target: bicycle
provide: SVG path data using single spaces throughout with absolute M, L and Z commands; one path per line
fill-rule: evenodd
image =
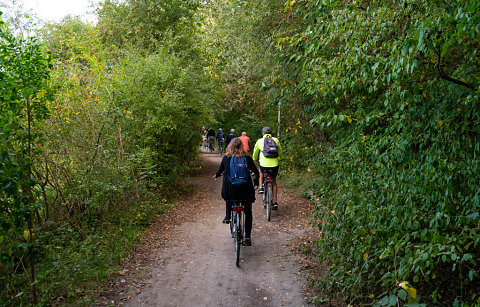
M 272 207 L 273 205 L 273 184 L 272 171 L 268 170 L 267 170 L 263 172 L 264 176 L 263 187 L 264 188 L 263 199 L 264 208 L 266 209 L 266 213 L 267 221 L 270 221 Z
M 224 150 L 223 145 L 224 147 L 224 142 L 222 141 L 218 141 L 218 151 L 220 155 L 223 155 L 224 154 Z
M 204 150 L 206 151 L 208 148 L 208 140 L 205 136 L 202 143 L 202 145 Z
M 213 153 L 214 149 L 213 145 L 213 141 L 211 140 L 209 140 L 208 143 L 208 148 L 210 151 L 210 153 Z
M 244 235 L 244 216 L 243 212 L 245 207 L 239 202 L 234 202 L 232 205 L 230 228 L 231 233 L 233 240 L 235 248 L 235 263 L 238 268 L 239 266 L 240 258 L 240 248 L 243 243 Z

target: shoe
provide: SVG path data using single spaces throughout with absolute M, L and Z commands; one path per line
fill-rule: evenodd
M 272 210 L 277 210 L 278 208 L 278 203 L 274 202 L 276 203 L 273 203 Z
M 243 242 L 243 245 L 246 246 L 251 246 L 251 239 L 249 238 L 245 238 Z
M 222 222 L 222 223 L 226 224 L 230 224 L 230 219 L 224 218 Z
M 264 192 L 264 188 L 262 187 L 261 186 L 258 190 L 258 194 L 263 194 Z

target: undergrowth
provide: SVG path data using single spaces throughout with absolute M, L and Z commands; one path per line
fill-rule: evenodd
M 86 236 L 82 241 L 79 234 L 66 222 L 44 224 L 43 234 L 41 242 L 37 242 L 37 274 L 36 281 L 40 305 L 57 305 L 82 303 L 87 304 L 92 304 L 95 297 L 103 287 L 102 283 L 108 276 L 117 271 L 120 264 L 129 251 L 139 244 L 145 231 L 156 216 L 165 212 L 170 206 L 164 198 L 155 201 L 132 204 L 124 211 L 118 210 L 113 212 L 102 221 L 98 222 L 87 231 Z M 27 292 L 10 289 L 9 293 L 17 293 L 10 296 L 3 292 L 0 300 L 0 304 L 20 306 L 30 304 L 29 298 L 31 294 Z M 14 278 L 15 282 L 9 286 L 23 288 L 28 283 L 29 271 L 25 269 L 22 275 L 18 271 Z

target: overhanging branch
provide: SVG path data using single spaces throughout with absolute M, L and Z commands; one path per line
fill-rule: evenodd
M 439 74 L 439 76 L 440 78 L 453 83 L 466 87 L 470 89 L 475 90 L 475 86 L 472 84 L 455 79 L 449 76 L 442 71 L 440 69 Z
M 449 76 L 443 71 L 442 67 L 441 46 L 442 45 L 438 45 L 437 49 L 435 51 L 437 55 L 437 67 L 438 75 L 440 78 L 453 83 L 466 87 L 470 89 L 475 90 L 475 86 L 472 84 L 459 80 L 453 78 Z

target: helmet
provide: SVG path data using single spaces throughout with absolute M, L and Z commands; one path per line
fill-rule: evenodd
M 267 134 L 271 134 L 272 132 L 271 128 L 269 127 L 263 127 L 262 132 L 262 133 Z
M 222 128 L 219 128 L 219 131 L 222 131 Z
M 232 134 L 236 131 L 233 129 L 231 129 L 230 132 Z

